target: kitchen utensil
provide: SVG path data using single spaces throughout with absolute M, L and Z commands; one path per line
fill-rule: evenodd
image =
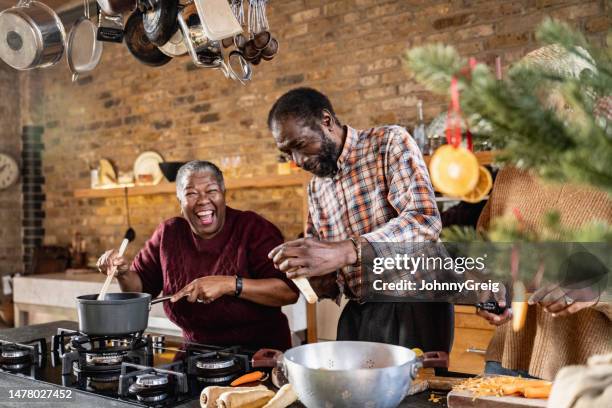
M 240 51 L 235 50 L 230 52 L 227 63 L 229 68 L 233 74 L 237 76 L 240 82 L 249 81 L 252 77 L 252 70 L 251 66 Z
M 236 19 L 240 25 L 240 26 L 244 26 L 245 24 L 244 8 L 243 4 L 243 0 L 231 0 L 231 9 Z
M 253 39 L 253 43 L 255 48 L 260 51 L 267 47 L 270 42 L 272 38 L 271 32 L 267 31 L 262 31 L 254 35 Z
M 172 296 L 166 296 L 151 300 L 151 295 L 146 293 L 129 292 L 121 293 L 108 293 L 104 300 L 97 300 L 98 294 L 81 295 L 77 297 L 77 311 L 80 331 L 89 335 L 124 335 L 144 331 L 148 324 L 148 317 L 151 305 L 169 300 Z
M 101 10 L 99 11 L 98 18 L 97 40 L 105 42 L 122 43 L 125 35 L 123 21 L 123 17 L 120 15 L 107 15 Z
M 152 151 L 146 151 L 139 155 L 136 160 L 134 164 L 134 175 L 136 180 L 138 181 L 141 175 L 152 175 L 152 184 L 159 184 L 164 177 L 159 164 L 164 161 L 163 157 L 159 153 Z
M 107 15 L 119 15 L 122 13 L 126 13 L 135 10 L 137 4 L 136 0 L 97 0 L 97 2 L 100 7 L 101 11 Z
M 125 42 L 130 52 L 134 57 L 145 65 L 154 66 L 161 66 L 166 64 L 173 59 L 160 51 L 157 46 L 150 41 L 145 33 L 142 12 L 136 10 L 131 14 L 126 23 L 125 30 Z
M 185 164 L 185 162 L 164 162 L 158 164 L 165 178 L 170 182 L 174 182 L 176 179 L 177 173 L 181 166 Z
M 160 47 L 158 47 L 160 51 L 167 55 L 171 57 L 176 57 L 184 55 L 188 53 L 187 47 L 185 44 L 183 34 L 181 30 L 177 28 L 177 30 L 167 43 Z
M 227 0 L 194 0 L 195 5 L 206 37 L 210 40 L 215 41 L 219 41 L 225 38 L 231 37 L 242 32 L 242 28 L 232 11 L 231 7 Z
M 67 42 L 67 60 L 72 76 L 72 82 L 76 81 L 79 75 L 93 70 L 98 64 L 102 56 L 103 43 L 97 40 L 97 26 L 90 20 L 89 5 L 88 1 L 84 0 L 84 15 L 77 19 L 70 31 Z
M 249 0 L 248 25 L 248 31 L 253 35 L 269 29 L 268 21 L 266 15 L 267 0 Z
M 62 22 L 53 10 L 41 2 L 28 0 L 20 0 L 16 6 L 6 9 L 0 13 L 0 58 L 8 65 L 18 70 L 25 70 L 46 67 L 56 64 L 61 58 L 63 54 L 66 34 Z
M 178 24 L 177 20 L 179 3 L 178 0 L 150 0 L 151 7 L 143 13 L 143 22 L 145 34 L 152 43 L 158 46 L 164 46 L 178 30 Z
M 249 61 L 254 59 L 258 57 L 260 52 L 255 45 L 254 40 L 249 40 L 245 43 L 244 50 L 244 55 Z
M 237 48 L 242 51 L 247 41 L 246 37 L 241 33 L 234 36 L 234 43 Z
M 227 57 L 226 61 L 221 41 L 212 41 L 205 36 L 203 30 L 199 16 L 187 7 L 179 11 L 178 22 L 184 37 L 186 46 L 194 64 L 199 67 L 208 68 L 216 68 L 221 70 L 227 78 L 239 81 L 243 84 L 251 79 L 251 69 L 243 55 L 231 52 Z
M 289 349 L 284 354 L 278 351 L 266 349 L 260 350 L 253 356 L 253 367 L 281 367 L 298 396 L 301 403 L 310 408 L 326 406 L 354 408 L 360 407 L 394 408 L 398 406 L 409 390 L 412 382 L 421 367 L 448 367 L 448 354 L 443 352 L 426 352 L 422 358 L 417 358 L 413 351 L 404 347 L 381 343 L 349 341 L 331 341 L 308 344 Z
M 278 53 L 278 49 L 279 45 L 277 40 L 276 38 L 272 38 L 270 42 L 268 44 L 261 52 L 262 58 L 266 60 L 270 60 Z
M 126 248 L 127 250 L 127 245 L 135 239 L 135 232 L 133 228 L 129 227 L 125 234 L 121 244 L 118 252 L 118 256 L 121 257 L 124 255 Z M 108 274 L 102 288 L 96 300 L 104 300 L 109 287 L 112 280 L 115 274 Z M 127 189 L 126 191 L 126 197 L 127 195 Z

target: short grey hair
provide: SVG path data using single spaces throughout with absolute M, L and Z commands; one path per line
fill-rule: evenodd
M 212 162 L 199 160 L 195 160 L 187 163 L 180 167 L 177 173 L 176 182 L 176 195 L 181 203 L 185 195 L 185 191 L 188 179 L 191 175 L 203 172 L 208 172 L 212 173 L 223 192 L 225 191 L 224 179 L 222 171 Z

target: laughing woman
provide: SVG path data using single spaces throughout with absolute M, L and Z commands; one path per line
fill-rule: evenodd
M 288 321 L 279 307 L 298 301 L 298 290 L 284 274 L 275 269 L 267 255 L 270 250 L 283 242 L 282 234 L 273 224 L 253 212 L 236 210 L 226 206 L 223 176 L 218 167 L 208 161 L 191 161 L 178 170 L 176 186 L 182 217 L 172 218 L 160 224 L 129 267 L 126 260 L 113 250 L 105 252 L 98 261 L 98 266 L 103 273 L 115 273 L 122 291 L 150 293 L 154 299 L 161 293 L 175 296 L 163 305 L 167 316 L 182 329 L 185 340 L 208 344 L 221 345 L 238 344 L 252 348 L 267 347 L 286 349 L 291 346 Z

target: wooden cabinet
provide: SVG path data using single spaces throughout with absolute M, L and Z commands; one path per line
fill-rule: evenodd
M 450 363 L 449 370 L 459 372 L 475 374 L 481 374 L 484 370 L 485 356 L 485 352 L 494 332 L 494 326 L 489 325 L 485 320 L 475 314 L 475 308 L 471 306 L 467 306 L 455 305 L 455 324 L 454 341 L 450 356 Z

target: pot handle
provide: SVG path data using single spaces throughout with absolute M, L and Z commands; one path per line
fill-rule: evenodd
M 422 360 L 422 366 L 425 368 L 448 368 L 449 364 L 449 357 L 447 352 L 439 351 L 433 351 L 431 352 L 427 352 L 423 353 Z
M 413 380 L 417 377 L 418 373 L 423 366 L 423 363 L 420 361 L 416 361 L 415 363 L 410 366 L 410 374 L 411 380 Z
M 282 360 L 283 356 L 283 352 L 273 349 L 260 349 L 253 355 L 252 360 L 252 368 L 272 368 L 277 367 Z
M 173 295 L 169 295 L 167 296 L 161 297 L 154 299 L 150 302 L 150 306 L 151 305 L 158 303 L 167 301 L 171 299 Z

